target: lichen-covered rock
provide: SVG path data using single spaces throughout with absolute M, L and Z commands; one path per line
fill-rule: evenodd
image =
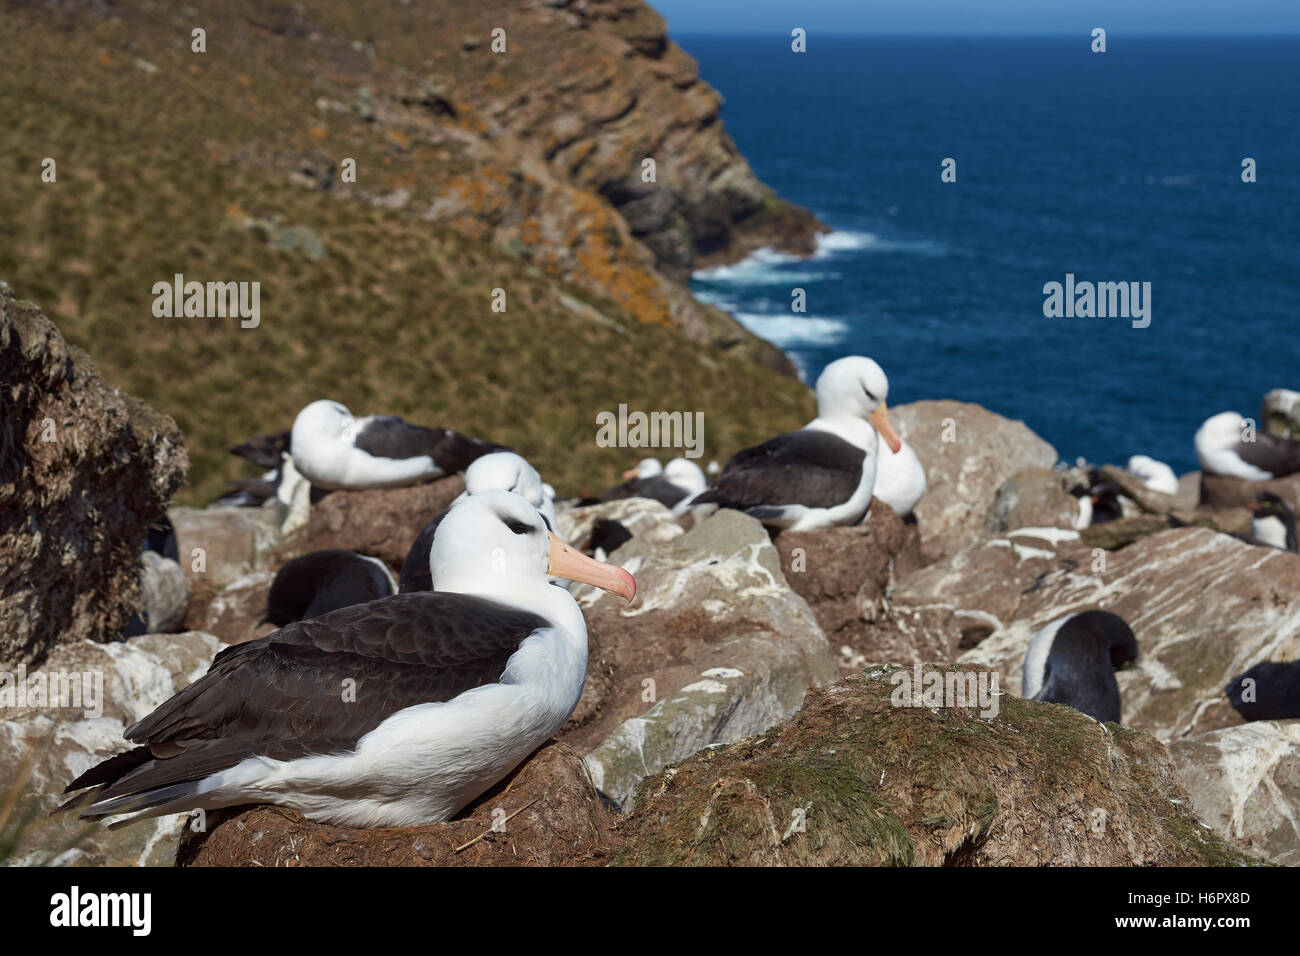
M 1073 612 L 1096 608 L 1114 612 L 1129 622 L 1140 645 L 1137 665 L 1117 673 L 1125 723 L 1166 741 L 1242 723 L 1222 692 L 1231 679 L 1257 662 L 1300 658 L 1300 556 L 1251 545 L 1205 528 L 1180 528 L 1149 536 L 1098 561 L 1095 555 L 1058 552 L 1033 578 L 1034 566 L 1018 577 L 1009 577 L 998 593 L 1007 599 L 1005 606 L 977 605 L 999 617 L 998 631 L 958 659 L 965 665 L 998 668 L 1008 689 L 1018 691 L 1024 654 L 1033 635 L 1050 621 Z M 971 575 L 965 587 L 976 588 L 980 578 Z
M 552 743 L 539 748 L 522 766 L 450 822 L 430 826 L 362 829 L 314 823 L 292 809 L 265 806 L 209 814 L 205 831 L 187 830 L 176 860 L 182 866 L 569 866 L 606 864 L 618 839 L 612 832 L 613 814 L 603 806 L 577 755 L 567 745 Z
M 85 352 L 71 346 L 34 304 L 16 298 L 8 286 L 0 283 L 0 392 L 5 408 L 0 430 L 0 598 L 0 662 L 32 664 L 43 659 L 57 643 L 115 639 L 138 604 L 141 573 L 140 550 L 147 526 L 165 512 L 170 496 L 181 484 L 189 464 L 176 423 L 102 381 Z
M 1009 420 L 973 404 L 947 400 L 915 402 L 891 408 L 890 417 L 897 430 L 913 447 L 927 472 L 927 491 L 914 510 L 920 526 L 925 559 L 935 560 L 955 553 L 986 535 L 985 518 L 996 491 L 1015 473 L 1030 468 L 1051 469 L 1058 457 L 1053 447 L 1033 433 L 1023 422 Z
M 114 830 L 98 822 L 86 822 L 69 813 L 50 818 L 48 814 L 64 800 L 64 787 L 94 764 L 129 748 L 122 732 L 205 672 L 222 644 L 211 635 L 191 632 L 179 634 L 149 634 L 118 643 L 100 644 L 88 641 L 57 645 L 42 666 L 26 675 L 19 705 L 0 707 L 0 793 L 19 793 L 12 815 L 0 815 L 0 857 L 7 849 L 9 863 L 35 865 L 169 865 L 174 857 L 177 837 L 184 823 L 183 815 L 173 815 Z
M 1226 839 L 1238 841 L 1252 852 L 1278 865 L 1300 866 L 1300 720 L 1254 722 L 1172 742 L 1168 748 L 1190 795 L 1195 813 Z
M 863 524 L 804 532 L 783 531 L 773 538 L 788 583 L 810 606 L 832 649 L 837 653 L 839 666 L 845 673 L 859 670 L 865 662 L 933 660 L 932 648 L 918 648 L 906 641 L 896 641 L 899 631 L 882 625 L 888 616 L 889 594 L 896 580 L 920 564 L 920 540 L 916 523 L 906 523 L 882 502 L 874 499 Z
M 722 510 L 681 536 L 660 545 L 636 537 L 617 550 L 617 561 L 637 578 L 638 596 L 631 605 L 583 584 L 573 589 L 587 619 L 590 645 L 587 681 L 582 700 L 560 738 L 587 754 L 586 763 L 597 786 L 622 804 L 630 804 L 638 782 L 646 775 L 703 747 L 760 732 L 798 707 L 808 687 L 834 679 L 836 671 L 826 640 L 806 603 L 787 585 L 776 551 L 760 523 L 737 511 Z
M 890 703 L 897 690 L 889 669 L 852 676 L 812 692 L 797 715 L 762 736 L 705 751 L 643 782 L 636 811 L 619 826 L 626 843 L 614 862 L 635 865 L 1240 865 L 1251 860 L 1196 822 L 1165 747 L 1145 734 L 1096 722 L 1069 708 L 1003 696 L 997 716 L 983 717 L 973 708 L 898 707 Z

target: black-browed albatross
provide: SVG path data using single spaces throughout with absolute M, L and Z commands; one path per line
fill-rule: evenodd
M 503 450 L 502 446 L 463 435 L 449 429 L 420 427 L 393 416 L 354 417 L 344 405 L 327 399 L 311 403 L 297 415 L 291 431 L 290 448 L 295 467 L 314 486 L 327 489 L 359 489 L 403 486 L 465 470 L 478 456 Z
M 125 732 L 138 747 L 99 764 L 73 781 L 68 791 L 94 788 L 82 816 L 155 815 L 262 802 L 293 807 L 315 821 L 361 827 L 420 825 L 444 821 L 501 779 L 562 726 L 579 702 L 586 675 L 587 633 L 581 610 L 567 590 L 548 584 L 547 573 L 592 584 L 631 601 L 636 585 L 628 571 L 587 558 L 547 532 L 537 510 L 516 494 L 491 491 L 466 497 L 447 512 L 430 549 L 439 591 L 402 594 L 296 623 L 263 638 L 220 651 L 208 673 Z
M 644 458 L 633 468 L 623 473 L 625 482 L 610 489 L 602 496 L 601 501 L 610 501 L 638 497 L 653 499 L 672 509 L 706 489 L 708 482 L 702 469 L 689 459 L 680 457 L 670 460 L 666 467 L 654 458 Z
M 1194 443 L 1199 462 L 1206 473 L 1237 477 L 1253 481 L 1264 481 L 1300 472 L 1300 442 L 1261 431 L 1247 429 L 1245 419 L 1236 412 L 1222 412 L 1206 420 L 1195 434 Z
M 711 503 L 743 511 L 773 527 L 802 531 L 857 523 L 868 511 L 876 476 L 879 433 L 895 454 L 902 445 L 889 421 L 886 408 L 888 381 L 881 367 L 870 358 L 850 355 L 828 364 L 815 383 L 819 416 L 798 431 L 783 434 L 737 454 L 728 462 L 716 484 L 694 499 L 693 504 Z

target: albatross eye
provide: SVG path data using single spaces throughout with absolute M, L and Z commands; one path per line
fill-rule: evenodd
M 511 520 L 505 520 L 506 525 L 513 534 L 520 535 L 529 533 L 532 529 L 528 524 L 519 521 Z

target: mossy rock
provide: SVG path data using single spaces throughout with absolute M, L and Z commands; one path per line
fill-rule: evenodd
M 614 862 L 625 865 L 1246 865 L 1255 861 L 1226 844 L 1196 820 L 1165 748 L 1151 736 L 1112 724 L 1102 725 L 1070 708 L 1001 695 L 985 717 L 977 707 L 895 707 L 896 682 L 912 671 L 888 667 L 854 676 L 810 693 L 801 712 L 765 735 L 705 751 L 645 781 L 637 797 L 638 810 L 619 829 L 628 841 Z

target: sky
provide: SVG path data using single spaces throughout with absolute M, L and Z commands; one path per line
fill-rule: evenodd
M 1110 33 L 1149 34 L 1300 34 L 1300 0 L 647 0 L 667 19 L 671 35 L 699 33 L 749 34 L 779 31 L 785 35 L 795 26 L 814 32 L 894 34 L 1071 34 L 1102 26 Z

